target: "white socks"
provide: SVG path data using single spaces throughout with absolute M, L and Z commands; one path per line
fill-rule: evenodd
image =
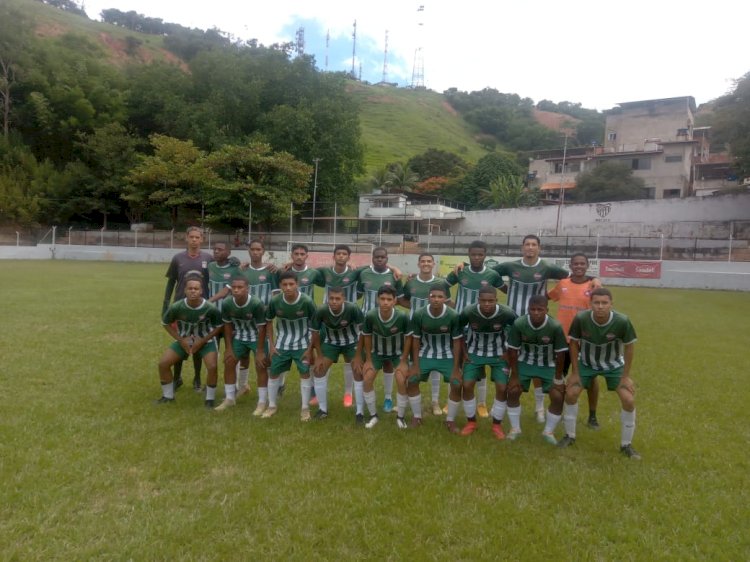
M 571 405 L 566 403 L 564 406 L 563 418 L 566 435 L 572 438 L 576 438 L 576 427 L 578 412 L 578 403 Z
M 469 400 L 463 400 L 463 406 L 465 414 L 468 419 L 476 417 L 477 401 L 476 397 Z
M 487 391 L 487 382 L 488 378 L 486 377 L 481 380 L 477 382 L 475 386 L 476 392 L 476 399 L 478 404 L 482 405 L 486 405 Z
M 248 385 L 249 375 L 249 370 L 246 368 L 239 368 L 238 372 L 237 383 L 237 387 L 241 389 Z
M 327 398 L 328 373 L 322 377 L 315 377 L 313 380 L 313 384 L 316 396 L 318 400 L 319 409 L 328 413 Z
M 635 408 L 631 413 L 624 410 L 621 411 L 621 445 L 624 446 L 632 443 L 636 422 Z
M 441 373 L 437 371 L 433 371 L 430 373 L 431 395 L 432 403 L 439 402 L 440 390 L 440 384 L 442 377 Z
M 301 405 L 302 410 L 309 409 L 309 403 L 311 395 L 311 390 L 313 386 L 313 381 L 309 378 L 300 378 Z
M 491 415 L 494 420 L 502 422 L 504 417 L 507 406 L 507 402 L 495 399 L 492 406 Z
M 521 430 L 520 420 L 521 416 L 521 407 L 520 405 L 516 407 L 507 407 L 507 411 L 512 430 L 520 432 Z
M 399 418 L 403 418 L 405 414 L 407 405 L 409 401 L 407 395 L 403 394 L 397 394 L 397 415 Z
M 236 398 L 236 384 L 225 384 L 225 398 L 229 400 L 235 400 Z
M 407 397 L 413 414 L 413 417 L 418 418 L 422 418 L 421 403 L 421 395 L 419 393 L 417 396 L 413 396 Z
M 343 367 L 344 379 L 344 384 L 345 394 L 352 394 L 353 382 L 353 372 L 352 367 L 350 363 L 345 363 Z
M 258 404 L 267 404 L 268 400 L 269 393 L 268 391 L 268 387 L 259 387 L 258 390 Z
M 446 418 L 446 421 L 454 421 L 459 408 L 460 402 L 454 401 L 449 398 L 448 403 L 448 410 Z
M 392 399 L 392 394 L 394 382 L 394 372 L 385 372 L 384 370 L 383 375 L 384 395 L 384 399 Z
M 276 378 L 269 378 L 268 385 L 268 403 L 269 407 L 274 408 L 277 406 L 277 401 L 278 391 L 281 384 L 281 377 Z
M 163 397 L 170 399 L 174 399 L 174 385 L 173 381 L 168 383 L 162 383 L 161 385 L 162 389 Z
M 215 400 L 216 392 L 216 385 L 210 386 L 206 385 L 206 400 Z
M 376 402 L 376 395 L 374 390 L 370 391 L 364 393 L 364 400 L 370 415 L 377 415 Z
M 562 416 L 560 415 L 552 414 L 548 409 L 547 413 L 545 426 L 544 433 L 553 434 Z
M 535 386 L 534 391 L 535 407 L 535 411 L 544 410 L 544 393 L 542 387 L 536 388 Z
M 364 381 L 353 381 L 355 401 L 356 407 L 356 414 L 364 414 L 364 396 L 363 392 Z

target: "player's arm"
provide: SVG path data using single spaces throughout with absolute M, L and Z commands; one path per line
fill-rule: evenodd
M 223 333 L 225 344 L 225 349 L 224 356 L 225 360 L 235 361 L 236 359 L 234 355 L 232 344 L 234 336 L 234 326 L 231 320 L 223 319 L 224 323 L 223 329 Z
M 317 373 L 322 372 L 324 362 L 324 358 L 322 353 L 320 332 L 319 328 L 313 328 L 311 332 L 311 347 L 313 354 L 311 358 L 314 365 L 314 371 Z
M 553 381 L 554 385 L 563 387 L 565 383 L 563 376 L 564 367 L 565 361 L 566 350 L 560 350 L 562 351 L 555 350 L 555 373 Z
M 462 384 L 462 363 L 464 340 L 463 335 L 458 336 L 453 338 L 452 342 L 453 362 L 453 370 L 451 376 L 451 384 L 458 385 Z
M 267 326 L 271 324 L 267 322 L 258 325 L 258 335 L 255 359 L 256 368 L 266 368 L 270 366 L 270 360 L 265 351 L 265 344 L 267 336 Z
M 624 345 L 624 363 L 623 370 L 622 379 L 630 379 L 630 373 L 632 365 L 634 358 L 634 345 L 636 343 L 632 342 Z
M 209 298 L 209 302 L 214 303 L 224 299 L 225 297 L 229 295 L 231 291 L 231 286 L 226 285 L 213 296 Z
M 548 291 L 547 295 L 549 299 L 555 301 L 555 302 L 559 302 L 561 294 L 561 290 L 560 283 L 557 283 L 554 288 Z
M 569 350 L 571 365 L 570 373 L 567 380 L 567 386 L 571 388 L 581 386 L 579 367 L 579 360 L 578 356 L 580 349 L 580 342 L 571 336 L 569 343 Z

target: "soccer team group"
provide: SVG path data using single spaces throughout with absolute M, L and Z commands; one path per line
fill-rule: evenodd
M 609 390 L 617 392 L 621 403 L 621 453 L 630 458 L 641 458 L 632 446 L 635 423 L 634 385 L 630 375 L 636 334 L 628 317 L 612 309 L 612 293 L 587 274 L 588 258 L 582 253 L 570 257 L 570 271 L 540 259 L 541 243 L 535 234 L 523 238 L 520 260 L 486 266 L 487 245 L 478 240 L 468 246 L 469 264 L 461 263 L 444 279 L 434 276 L 435 260 L 429 253 L 418 256 L 418 274 L 408 275 L 389 265 L 386 248 L 374 248 L 371 265 L 354 269 L 348 264 L 352 253 L 347 245 L 335 246 L 331 266 L 315 268 L 307 266 L 308 248 L 300 243 L 291 248 L 291 262 L 280 268 L 263 262 L 265 247 L 260 239 L 249 242 L 249 264 L 236 260 L 226 242 L 214 243 L 212 254 L 201 250 L 202 231 L 194 226 L 187 231 L 187 250 L 174 256 L 168 270 L 162 324 L 174 340 L 161 357 L 158 367 L 163 394 L 156 404 L 173 404 L 176 390 L 182 385 L 182 363 L 192 355 L 195 367 L 194 389 L 205 392 L 205 406 L 220 412 L 235 405 L 239 397 L 249 393 L 249 364 L 252 357 L 257 377 L 258 403 L 252 415 L 270 419 L 275 414 L 293 363 L 300 374 L 301 422 L 328 418 L 328 379 L 331 366 L 344 358 L 344 407 L 355 407 L 355 422 L 371 430 L 380 422 L 374 382 L 382 371 L 384 398 L 380 412 L 392 413 L 394 381 L 396 388 L 396 424 L 400 429 L 417 428 L 423 423 L 420 383 L 430 381 L 433 415 L 444 416 L 447 430 L 469 436 L 478 429 L 477 417 L 491 417 L 494 437 L 516 441 L 521 434 L 521 392 L 534 391 L 537 423 L 543 424 L 542 439 L 564 448 L 575 443 L 579 396 L 586 388 L 589 402 L 588 426 L 597 430 L 598 376 L 602 376 Z M 224 400 L 215 407 L 220 340 L 224 340 Z M 495 398 L 488 412 L 486 399 L 488 380 L 495 384 Z M 441 381 L 449 385 L 447 406 L 439 406 Z M 313 299 L 314 286 L 323 287 L 323 304 L 317 307 Z M 548 315 L 548 297 L 558 302 L 557 319 Z M 208 369 L 205 390 L 200 385 L 201 362 Z M 553 434 L 561 419 L 566 433 L 559 441 Z M 467 423 L 460 429 L 456 418 L 462 405 Z M 498 303 L 498 290 L 507 294 L 507 305 Z M 506 436 L 502 424 L 507 412 L 510 427 Z M 548 280 L 559 281 L 547 294 Z M 549 408 L 544 409 L 544 394 L 549 395 Z M 455 302 L 449 290 L 456 285 Z

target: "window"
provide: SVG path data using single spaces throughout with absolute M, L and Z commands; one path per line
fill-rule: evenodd
M 667 155 L 666 154 L 664 162 L 669 163 L 682 162 L 682 159 L 683 161 L 682 155 Z
M 644 188 L 643 189 L 643 198 L 646 199 L 655 199 L 655 188 L 653 187 L 646 187 Z
M 565 167 L 565 173 L 580 172 L 581 166 L 581 162 L 566 162 Z M 555 163 L 554 169 L 554 173 L 558 174 L 563 173 L 562 163 Z
M 651 169 L 651 160 L 648 158 L 636 158 L 631 160 L 631 170 L 647 170 Z
M 608 141 L 615 141 L 616 139 L 616 132 L 608 132 Z
M 679 198 L 681 195 L 681 190 L 679 189 L 667 189 L 663 191 L 663 198 Z

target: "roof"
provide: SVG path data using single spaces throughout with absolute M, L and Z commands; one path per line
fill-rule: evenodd
M 677 97 L 656 99 L 627 102 L 619 102 L 618 105 L 622 108 L 629 108 L 652 105 L 659 103 L 668 103 L 680 101 L 685 101 L 690 104 L 690 108 L 694 113 L 696 110 L 696 105 L 694 97 L 690 96 Z
M 540 189 L 543 190 L 561 190 L 561 182 L 549 182 L 543 184 Z M 562 189 L 572 189 L 576 187 L 576 182 L 572 181 L 573 182 L 566 182 L 562 183 Z

